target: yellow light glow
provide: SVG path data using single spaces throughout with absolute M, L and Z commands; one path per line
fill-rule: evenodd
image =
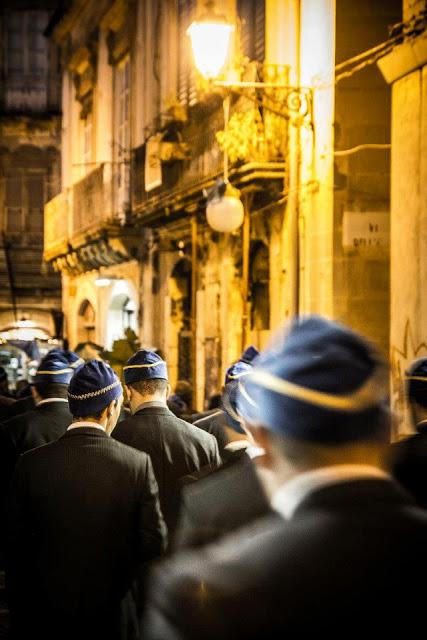
M 186 33 L 190 36 L 195 64 L 200 73 L 206 78 L 214 78 L 218 76 L 225 65 L 229 54 L 231 36 L 234 26 L 225 22 L 211 22 L 202 21 L 198 22 L 193 22 L 188 29 Z

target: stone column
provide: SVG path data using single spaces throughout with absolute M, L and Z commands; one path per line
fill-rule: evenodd
M 397 414 L 396 435 L 411 430 L 405 405 L 404 372 L 409 363 L 415 359 L 427 355 L 427 297 L 426 293 L 427 271 L 427 45 L 427 30 L 417 37 L 405 41 L 380 61 L 379 66 L 387 82 L 392 84 L 392 141 L 391 164 L 391 312 L 390 353 L 392 372 L 392 405 Z M 408 2 L 404 3 L 406 20 L 410 17 L 410 11 L 425 7 L 425 3 Z

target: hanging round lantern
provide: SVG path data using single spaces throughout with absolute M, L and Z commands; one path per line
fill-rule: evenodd
M 211 228 L 219 232 L 225 233 L 234 231 L 242 225 L 244 218 L 244 206 L 239 196 L 240 192 L 227 183 L 224 191 L 220 189 L 215 191 L 213 195 L 208 200 L 206 211 L 207 221 Z

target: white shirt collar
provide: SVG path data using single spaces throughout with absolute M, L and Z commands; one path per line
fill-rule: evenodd
M 373 478 L 390 480 L 391 479 L 389 474 L 377 467 L 369 465 L 357 464 L 342 464 L 314 469 L 297 475 L 293 478 L 283 484 L 274 494 L 271 501 L 272 507 L 281 515 L 286 519 L 291 519 L 300 503 L 312 492 L 330 485 L 342 483 L 356 479 Z
M 97 429 L 103 431 L 105 434 L 105 428 L 99 424 L 94 422 L 84 421 L 76 421 L 78 422 L 73 422 L 67 429 L 67 431 L 82 427 L 88 427 Z
M 59 402 L 68 403 L 68 400 L 63 398 L 45 398 L 47 399 L 43 399 L 37 403 L 37 407 L 38 406 L 49 403 L 55 402 Z
M 139 405 L 138 405 L 134 411 L 132 411 L 132 415 L 134 415 L 142 409 L 146 408 L 155 407 L 167 408 L 167 404 L 166 401 L 158 400 L 154 400 L 150 401 L 147 401 L 143 402 Z

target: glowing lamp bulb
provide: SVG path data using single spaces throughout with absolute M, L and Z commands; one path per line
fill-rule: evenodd
M 221 70 L 225 65 L 229 52 L 230 47 L 231 35 L 234 29 L 233 25 L 228 23 L 224 17 L 216 15 L 212 10 L 199 20 L 192 23 L 186 31 L 189 36 L 191 41 L 195 64 L 200 73 L 206 78 L 214 78 L 218 76 Z
M 234 195 L 227 195 L 227 193 L 222 197 L 213 199 L 207 204 L 206 213 L 207 221 L 211 228 L 216 231 L 225 233 L 234 231 L 242 225 L 244 218 L 244 209 L 243 204 L 239 198 Z

